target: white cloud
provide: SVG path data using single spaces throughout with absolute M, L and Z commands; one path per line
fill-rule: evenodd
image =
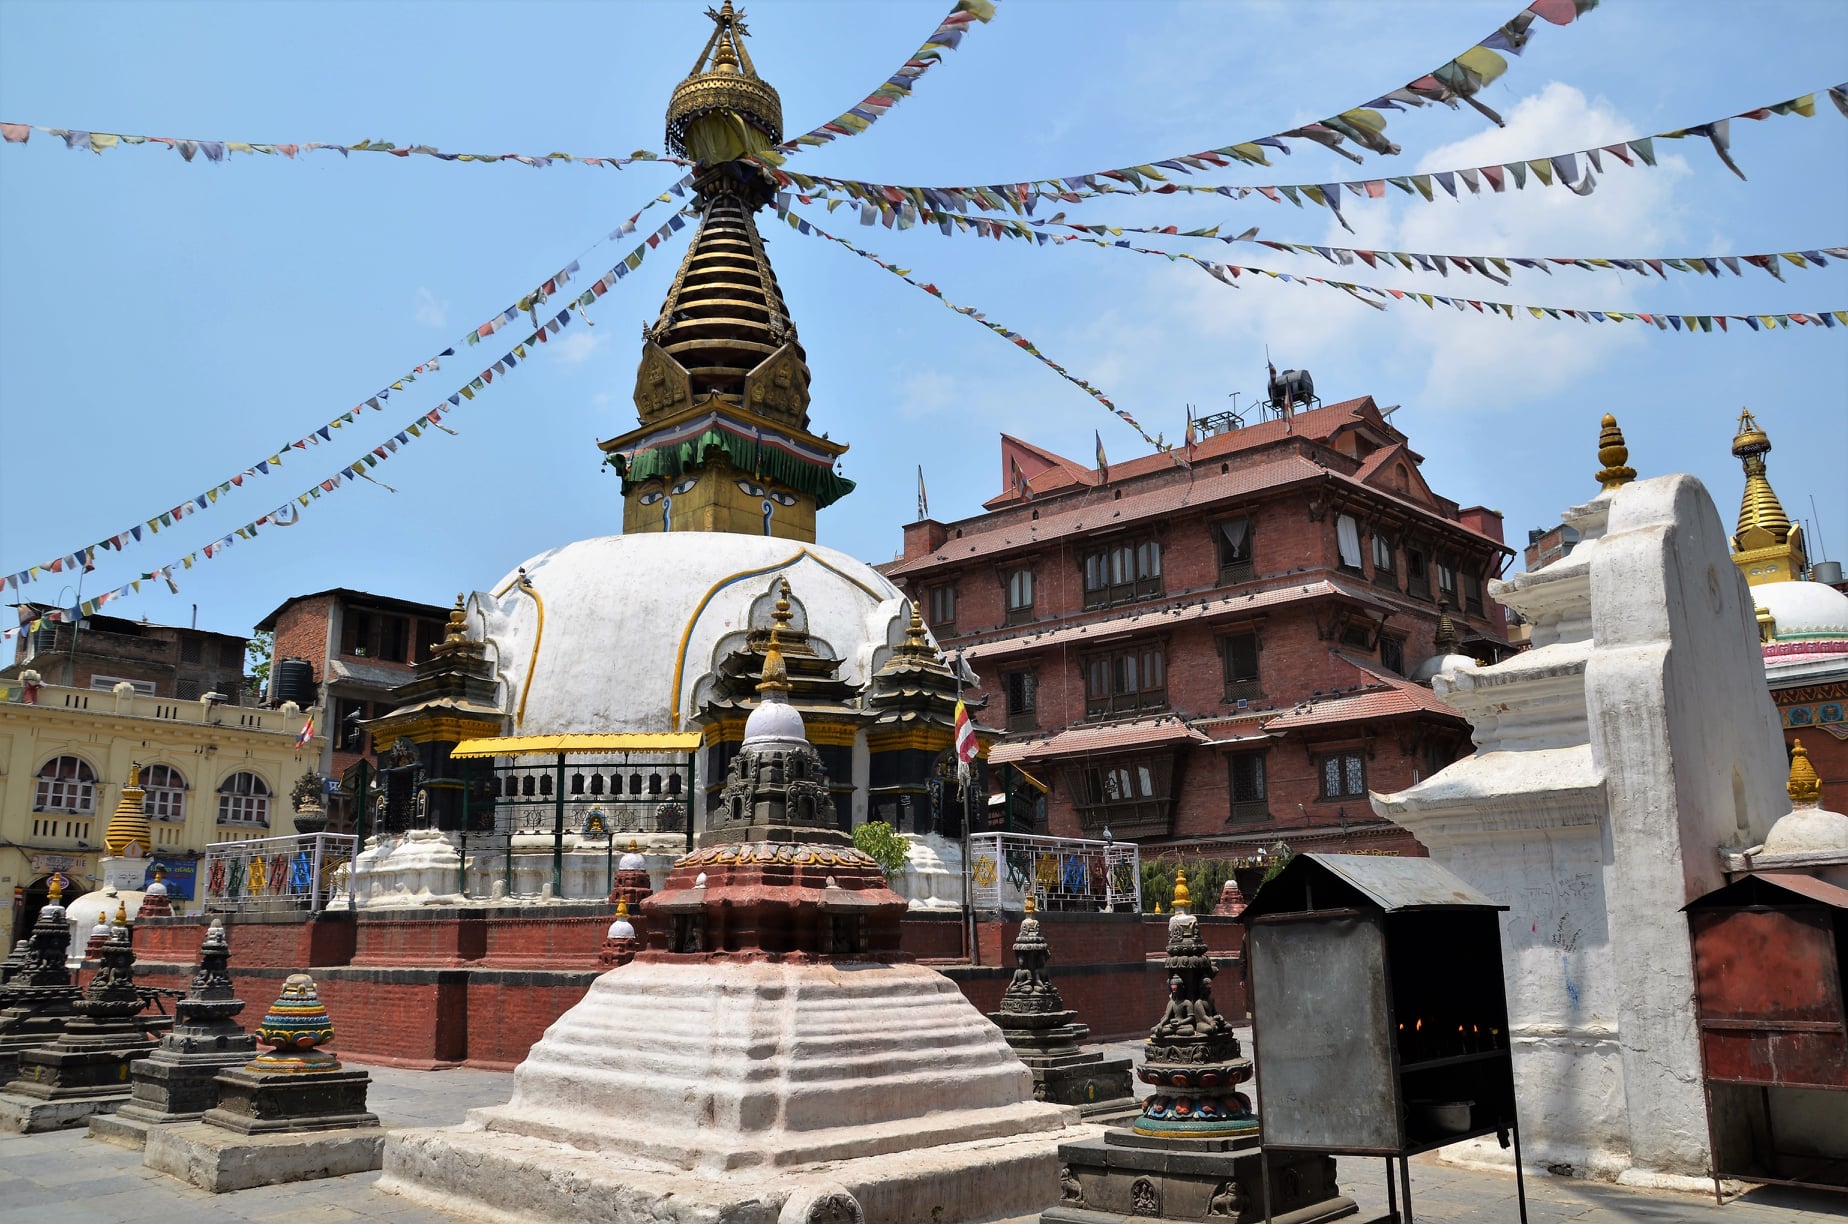
M 602 333 L 589 331 L 578 331 L 566 335 L 549 343 L 548 350 L 556 359 L 568 364 L 576 365 L 586 362 L 604 346 L 605 338 Z
M 414 316 L 418 323 L 431 327 L 443 327 L 447 323 L 448 300 L 437 298 L 428 288 L 420 287 L 417 292 Z

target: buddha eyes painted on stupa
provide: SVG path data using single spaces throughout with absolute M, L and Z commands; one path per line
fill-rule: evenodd
M 671 490 L 671 494 L 677 496 L 689 493 L 695 488 L 697 481 L 695 478 L 688 478 L 675 485 Z
M 640 494 L 638 500 L 641 505 L 652 505 L 658 503 L 665 495 L 663 490 L 658 487 L 653 487 Z

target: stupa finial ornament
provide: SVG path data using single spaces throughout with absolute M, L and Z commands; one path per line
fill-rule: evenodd
M 1176 882 L 1174 887 L 1172 911 L 1177 914 L 1191 911 L 1191 898 L 1186 879 L 1184 868 L 1178 868 Z
M 786 577 L 780 580 L 779 594 L 775 606 L 769 640 L 765 655 L 762 677 L 758 686 L 758 693 L 767 700 L 785 700 L 791 689 L 786 665 L 782 652 L 782 631 L 789 626 L 792 616 L 789 598 L 790 588 Z
M 1455 653 L 1461 642 L 1454 625 L 1448 616 L 1449 607 L 1447 601 L 1439 599 L 1439 617 L 1434 636 L 1435 653 L 1439 655 Z
M 718 8 L 705 11 L 715 26 L 688 76 L 673 91 L 666 117 L 666 143 L 669 151 L 710 166 L 766 149 L 782 141 L 781 96 L 757 74 L 743 40 L 750 34 L 742 13 L 727 0 Z
M 1622 431 L 1613 415 L 1608 413 L 1602 416 L 1599 439 L 1598 458 L 1603 467 L 1594 475 L 1604 492 L 1613 491 L 1634 480 L 1637 473 L 1633 468 L 1626 466 L 1629 453 Z
M 1821 803 L 1821 779 L 1811 763 L 1806 750 L 1799 740 L 1793 742 L 1791 752 L 1791 765 L 1786 791 L 1794 804 L 1815 806 Z
M 109 820 L 105 833 L 105 845 L 110 856 L 146 858 L 152 855 L 152 832 L 143 807 L 144 791 L 140 784 L 141 765 L 137 762 L 131 765 L 127 782 L 123 785 L 117 807 Z
M 1773 445 L 1749 409 L 1742 409 L 1730 452 L 1741 461 L 1746 479 L 1732 543 L 1734 560 L 1751 585 L 1800 580 L 1808 568 L 1807 551 L 1801 525 L 1793 524 L 1768 480 L 1766 457 Z

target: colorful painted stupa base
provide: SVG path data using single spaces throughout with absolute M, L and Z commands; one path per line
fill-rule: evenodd
M 365 1109 L 370 1076 L 364 1071 L 346 1071 L 333 1053 L 317 1048 L 335 1037 L 331 1021 L 310 975 L 300 972 L 287 978 L 282 993 L 256 1032 L 257 1040 L 274 1048 L 243 1066 L 218 1073 L 215 1080 L 219 1094 L 218 1105 L 202 1114 L 204 1123 L 249 1135 L 378 1126 L 378 1118 Z

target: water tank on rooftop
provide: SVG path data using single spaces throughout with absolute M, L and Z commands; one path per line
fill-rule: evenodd
M 1296 408 L 1308 408 L 1315 399 L 1313 379 L 1308 371 L 1293 369 L 1272 375 L 1268 387 L 1270 407 L 1281 411 L 1287 403 Z
M 273 700 L 277 703 L 293 702 L 304 709 L 316 705 L 316 690 L 311 663 L 306 660 L 287 657 L 276 664 L 276 676 L 272 691 Z

